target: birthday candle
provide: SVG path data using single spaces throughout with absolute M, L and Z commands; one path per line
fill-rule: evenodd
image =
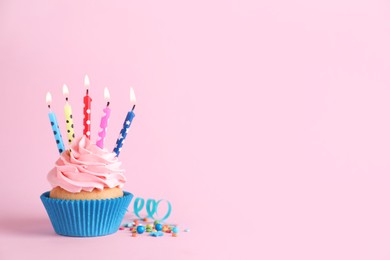
M 107 87 L 104 90 L 104 97 L 107 101 L 106 109 L 105 107 L 103 110 L 103 116 L 102 116 L 100 125 L 101 129 L 98 134 L 99 138 L 96 144 L 99 147 L 103 149 L 104 147 L 104 140 L 106 136 L 107 127 L 108 125 L 108 121 L 110 116 L 111 110 L 109 107 L 110 101 L 110 95 Z
M 121 150 L 124 142 L 124 140 L 126 137 L 131 124 L 133 119 L 135 116 L 134 111 L 136 100 L 133 88 L 131 88 L 130 91 L 130 99 L 133 104 L 134 104 L 132 109 L 127 113 L 125 120 L 123 124 L 123 127 L 116 142 L 116 146 L 113 151 L 115 154 L 116 152 L 116 156 L 119 156 Z
M 67 134 L 68 139 L 68 143 L 71 144 L 74 138 L 75 138 L 73 121 L 72 110 L 70 105 L 68 102 L 69 95 L 69 91 L 67 85 L 64 84 L 63 87 L 63 95 L 65 96 L 66 102 L 65 107 L 64 105 L 64 110 L 66 122 Z
M 83 133 L 86 137 L 90 139 L 91 127 L 90 128 L 91 120 L 91 102 L 92 100 L 89 95 L 89 91 L 90 83 L 88 75 L 85 75 L 84 82 L 84 84 L 86 88 L 86 94 L 84 97 L 84 117 L 83 122 L 84 128 Z
M 54 113 L 54 112 L 51 111 L 51 104 L 52 98 L 50 92 L 48 92 L 46 96 L 46 102 L 48 106 L 49 110 L 48 116 L 51 123 L 52 128 L 55 140 L 60 154 L 65 150 L 64 144 L 62 138 L 56 117 Z

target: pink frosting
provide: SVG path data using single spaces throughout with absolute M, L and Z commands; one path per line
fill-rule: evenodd
M 118 187 L 122 188 L 126 180 L 124 174 L 124 170 L 120 168 L 121 163 L 116 156 L 116 154 L 100 148 L 94 144 L 87 138 L 84 136 L 73 140 L 72 148 L 62 153 L 55 166 L 48 174 L 47 178 L 53 188 L 58 186 L 72 193 L 80 192 L 82 190 L 87 191 L 91 191 L 94 189 L 98 189 Z

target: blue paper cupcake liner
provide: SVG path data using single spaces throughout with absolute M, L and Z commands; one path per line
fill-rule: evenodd
M 112 234 L 118 230 L 133 196 L 131 193 L 124 191 L 124 196 L 119 198 L 98 200 L 70 200 L 54 199 L 49 197 L 50 192 L 46 192 L 41 195 L 41 199 L 48 214 L 55 232 L 60 235 L 78 237 L 89 237 L 102 236 Z

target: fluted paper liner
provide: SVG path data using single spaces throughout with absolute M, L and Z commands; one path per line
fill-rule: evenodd
M 134 195 L 128 192 L 124 192 L 124 196 L 119 198 L 98 200 L 66 200 L 50 198 L 49 196 L 50 192 L 45 192 L 40 197 L 48 214 L 55 232 L 60 235 L 79 237 L 87 237 L 102 236 L 112 234 L 118 230 L 133 196 Z

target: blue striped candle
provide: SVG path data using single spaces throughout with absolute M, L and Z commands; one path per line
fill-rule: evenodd
M 136 99 L 135 94 L 133 88 L 130 88 L 130 102 L 134 104 L 132 108 L 127 114 L 127 115 L 123 124 L 123 127 L 116 142 L 116 146 L 113 151 L 116 155 L 118 157 L 122 148 L 124 140 L 126 137 L 131 124 L 134 117 L 135 117 L 134 110 L 136 102 Z
M 61 154 L 65 149 L 62 137 L 55 114 L 50 110 L 48 114 L 51 124 L 54 136 L 57 146 L 59 153 Z M 48 92 L 46 96 L 46 101 L 48 105 L 49 110 L 50 109 L 51 99 L 51 94 Z
M 116 152 L 116 156 L 119 156 L 121 150 L 123 145 L 124 140 L 126 137 L 131 124 L 133 119 L 135 116 L 135 115 L 132 109 L 131 111 L 128 112 L 124 122 L 123 125 L 123 127 L 116 142 L 116 146 L 113 151 L 115 154 Z

